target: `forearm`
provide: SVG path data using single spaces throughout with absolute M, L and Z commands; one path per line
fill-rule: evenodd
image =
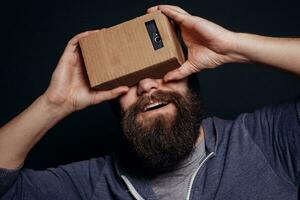
M 44 96 L 40 96 L 37 100 L 30 105 L 27 109 L 17 116 L 4 126 L 0 128 L 0 167 L 3 168 L 13 169 L 19 166 L 25 159 L 28 153 L 31 149 L 42 137 L 46 132 L 60 120 L 68 114 L 63 112 L 59 107 L 49 104 Z
M 279 68 L 288 71 L 298 74 L 300 74 L 300 39 L 292 38 L 282 38 L 266 37 L 257 35 L 249 34 L 238 33 L 236 39 L 235 51 L 240 55 L 250 62 L 254 62 L 261 63 Z

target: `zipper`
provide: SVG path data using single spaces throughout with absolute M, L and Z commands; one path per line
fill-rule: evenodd
M 215 154 L 214 152 L 211 152 L 200 164 L 199 166 L 193 174 L 190 180 L 188 187 L 188 191 L 187 195 L 186 200 L 189 200 L 190 198 L 191 191 L 193 184 L 195 178 L 198 172 L 203 165 L 209 158 Z
M 136 200 L 144 200 L 144 199 L 136 190 L 129 180 L 125 175 L 121 175 L 121 177 L 127 186 L 127 187 L 129 191 Z

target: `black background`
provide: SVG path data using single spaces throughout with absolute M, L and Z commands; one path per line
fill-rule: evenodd
M 3 125 L 27 107 L 40 95 L 45 91 L 49 83 L 51 75 L 66 44 L 73 35 L 86 30 L 111 26 L 144 14 L 148 6 L 165 3 L 178 5 L 195 15 L 201 16 L 236 32 L 245 32 L 273 36 L 283 36 L 298 37 L 300 32 L 300 20 L 299 4 L 297 0 L 274 1 L 270 0 L 256 0 L 248 1 L 236 0 L 218 1 L 206 0 L 184 1 L 99 1 L 39 1 L 13 1 L 9 4 L 1 3 L 1 47 L 0 88 L 1 92 L 0 105 L 0 125 Z M 227 119 L 233 119 L 241 112 L 251 112 L 260 107 L 272 103 L 277 103 L 295 97 L 300 91 L 300 80 L 297 76 L 256 64 L 227 64 L 216 69 L 204 71 L 198 74 L 207 116 L 212 115 Z M 118 123 L 106 103 L 98 105 L 70 115 L 49 131 L 30 153 L 25 163 L 26 167 L 37 169 L 41 169 L 99 156 L 111 151 L 117 145 L 118 137 Z

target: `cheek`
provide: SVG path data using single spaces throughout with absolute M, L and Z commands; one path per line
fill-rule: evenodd
M 121 96 L 119 101 L 120 101 L 121 108 L 125 111 L 132 105 L 137 101 L 137 98 L 135 90 L 129 90 L 127 93 Z
M 170 91 L 174 91 L 179 93 L 183 96 L 185 96 L 187 93 L 188 92 L 187 79 L 184 79 L 184 80 L 176 82 L 172 82 L 165 84 L 165 87 L 169 89 Z

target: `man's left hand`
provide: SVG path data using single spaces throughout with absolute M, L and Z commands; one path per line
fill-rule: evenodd
M 193 73 L 197 73 L 204 69 L 209 68 L 213 68 L 220 65 L 225 63 L 238 61 L 238 56 L 234 55 L 232 49 L 234 49 L 234 40 L 235 33 L 225 29 L 222 27 L 209 21 L 199 17 L 190 15 L 189 13 L 179 7 L 175 6 L 167 5 L 161 5 L 152 7 L 147 10 L 148 13 L 154 12 L 159 10 L 166 15 L 172 19 L 179 26 L 183 40 L 188 49 L 188 59 L 181 67 L 174 70 L 168 73 L 164 77 L 164 81 L 179 80 L 184 78 Z

